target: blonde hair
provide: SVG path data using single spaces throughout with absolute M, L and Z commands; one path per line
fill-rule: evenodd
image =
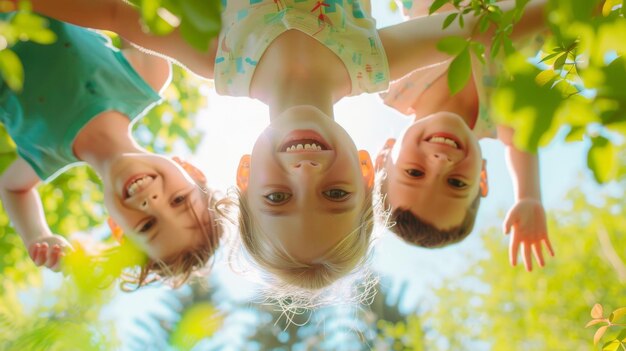
M 204 184 L 198 183 L 198 189 L 201 193 L 206 205 L 209 216 L 208 222 L 203 222 L 200 215 L 190 206 L 189 207 L 201 231 L 200 244 L 189 250 L 180 253 L 170 260 L 154 260 L 150 258 L 137 270 L 124 272 L 120 283 L 122 290 L 129 291 L 135 290 L 143 286 L 159 280 L 164 281 L 176 289 L 185 283 L 193 274 L 206 267 L 219 246 L 220 240 L 224 232 L 224 224 L 222 218 L 216 218 L 215 214 L 223 213 L 223 208 L 228 203 L 219 198 L 217 190 L 207 188 Z
M 238 219 L 240 236 L 245 249 L 255 263 L 278 279 L 273 285 L 276 291 L 295 291 L 299 289 L 312 292 L 328 286 L 340 278 L 355 272 L 357 268 L 366 263 L 368 258 L 372 234 L 374 226 L 374 209 L 371 192 L 367 192 L 360 215 L 359 224 L 356 228 L 320 258 L 313 263 L 304 262 L 293 257 L 283 248 L 275 244 L 274 240 L 267 237 L 267 233 L 256 225 L 250 212 L 245 194 L 237 190 L 236 195 L 238 199 L 239 209 Z

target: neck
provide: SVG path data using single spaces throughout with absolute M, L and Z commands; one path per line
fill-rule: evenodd
M 129 118 L 115 111 L 107 111 L 92 119 L 78 134 L 73 144 L 73 151 L 77 158 L 88 163 L 95 171 L 102 178 L 112 161 L 124 153 L 144 153 L 147 151 L 140 147 L 131 136 L 130 129 L 130 123 Z
M 273 91 L 265 101 L 268 105 L 270 110 L 270 122 L 289 108 L 296 106 L 306 105 L 315 107 L 334 120 L 333 105 L 333 100 L 330 87 L 324 85 L 323 82 L 300 82 L 296 81 L 288 81 L 284 86 L 280 87 L 276 86 L 272 87 Z
M 471 77 L 465 87 L 455 95 L 451 95 L 447 85 L 446 75 L 441 75 L 434 81 L 430 87 L 423 92 L 412 106 L 415 112 L 415 121 L 422 119 L 434 113 L 445 111 L 455 113 L 462 117 L 466 124 L 472 129 L 478 114 L 478 107 L 479 109 L 478 97 L 473 77 Z

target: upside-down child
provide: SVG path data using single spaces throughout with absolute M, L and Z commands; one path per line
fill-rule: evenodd
M 332 2 L 305 0 L 265 0 L 257 1 L 231 0 L 224 3 L 222 15 L 223 26 L 219 37 L 205 54 L 189 49 L 176 32 L 164 37 L 148 36 L 139 29 L 137 11 L 122 3 L 102 0 L 77 2 L 64 0 L 50 1 L 34 0 L 35 8 L 70 21 L 114 31 L 139 45 L 172 57 L 200 75 L 214 79 L 218 93 L 258 99 L 269 106 L 270 124 L 258 139 L 250 155 L 242 157 L 237 174 L 240 209 L 239 227 L 243 245 L 250 256 L 261 267 L 279 277 L 285 288 L 320 289 L 356 269 L 367 257 L 374 220 L 372 203 L 373 169 L 368 153 L 358 150 L 347 133 L 334 121 L 333 104 L 345 96 L 376 92 L 386 89 L 389 80 L 397 79 L 417 68 L 442 61 L 446 57 L 436 50 L 435 43 L 446 35 L 470 35 L 468 30 L 452 26 L 448 31 L 431 31 L 440 27 L 445 17 L 435 16 L 378 30 L 370 13 L 369 1 Z M 116 19 L 91 18 L 88 14 L 116 13 Z
M 148 152 L 137 144 L 130 134 L 131 124 L 161 100 L 159 92 L 169 80 L 170 68 L 168 61 L 133 50 L 126 51 L 128 59 L 102 35 L 88 29 L 49 19 L 49 27 L 56 35 L 57 41 L 47 46 L 23 41 L 13 47 L 24 66 L 25 76 L 23 91 L 15 94 L 2 82 L 0 94 L 0 119 L 15 142 L 19 156 L 0 177 L 0 194 L 3 205 L 35 264 L 58 271 L 65 251 L 72 248 L 63 236 L 52 233 L 45 219 L 37 187 L 41 180 L 49 181 L 79 161 L 84 161 L 96 171 L 103 183 L 104 199 L 115 232 L 121 231 L 150 257 L 132 281 L 140 286 L 149 280 L 148 276 L 155 273 L 178 286 L 195 270 L 204 266 L 217 248 L 221 229 L 209 207 L 215 200 L 211 190 L 207 190 L 205 177 L 200 171 L 188 163 Z M 12 21 L 19 13 L 0 14 L 2 21 Z
M 383 95 L 384 102 L 404 114 L 413 116 L 413 122 L 397 139 L 388 139 L 377 159 L 377 168 L 383 171 L 380 183 L 381 191 L 385 197 L 385 203 L 391 210 L 390 222 L 394 223 L 390 230 L 410 244 L 426 247 L 442 247 L 463 240 L 472 230 L 480 201 L 488 193 L 487 174 L 478 139 L 488 137 L 496 137 L 505 144 L 507 161 L 514 184 L 515 203 L 509 211 L 504 222 L 504 231 L 511 234 L 509 255 L 511 264 L 515 266 L 520 245 L 526 269 L 532 270 L 532 252 L 540 266 L 544 265 L 542 245 L 546 246 L 550 254 L 554 255 L 547 233 L 545 215 L 541 200 L 537 155 L 519 150 L 512 143 L 513 130 L 508 127 L 493 124 L 488 104 L 488 94 L 496 80 L 492 71 L 474 61 L 473 68 L 474 74 L 464 89 L 454 95 L 450 93 L 446 79 L 448 71 L 449 61 L 436 66 L 415 72 L 392 84 L 388 92 Z M 405 2 L 405 12 L 413 16 L 427 16 L 427 6 L 420 6 L 416 3 Z

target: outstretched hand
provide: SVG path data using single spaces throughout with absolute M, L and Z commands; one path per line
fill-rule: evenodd
M 509 248 L 509 257 L 511 265 L 515 266 L 517 262 L 518 251 L 521 245 L 522 256 L 527 271 L 532 271 L 532 253 L 541 268 L 545 265 L 542 244 L 544 244 L 551 256 L 554 256 L 554 252 L 548 237 L 545 213 L 544 209 L 540 201 L 532 199 L 525 199 L 517 202 L 509 211 L 504 222 L 504 230 L 505 234 L 511 233 L 511 238 Z
M 59 235 L 53 235 L 49 236 L 43 236 L 34 240 L 28 244 L 28 251 L 31 258 L 37 266 L 45 266 L 53 271 L 57 272 L 60 271 L 62 258 L 63 258 L 68 250 L 73 250 L 72 246 L 66 239 Z

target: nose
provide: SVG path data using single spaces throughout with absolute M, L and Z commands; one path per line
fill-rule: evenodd
M 321 166 L 319 162 L 314 161 L 310 160 L 304 160 L 296 162 L 291 166 L 295 170 L 302 170 L 309 169 L 316 170 L 322 168 L 319 166 Z
M 146 210 L 149 206 L 151 206 L 158 200 L 159 196 L 158 194 L 154 193 L 152 195 L 151 193 L 148 197 L 144 198 L 140 204 L 140 206 L 142 210 Z
M 435 152 L 430 155 L 429 159 L 431 164 L 433 164 L 437 169 L 441 170 L 451 166 L 453 164 L 453 160 L 447 155 L 443 153 L 437 152 Z

